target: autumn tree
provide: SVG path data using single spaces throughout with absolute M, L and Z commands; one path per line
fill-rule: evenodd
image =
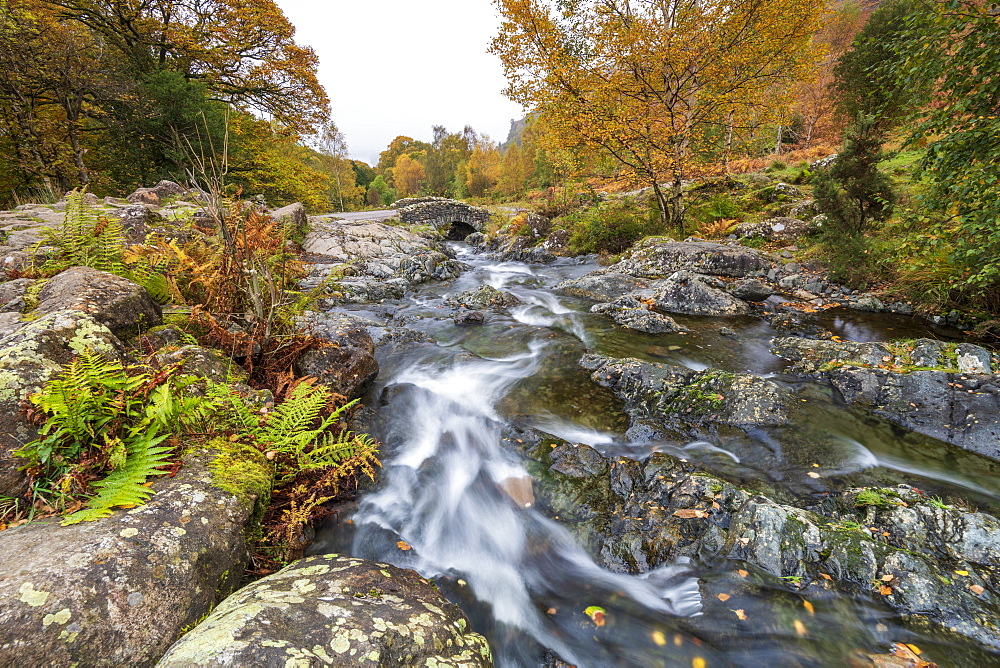
M 444 126 L 432 126 L 433 139 L 424 164 L 426 175 L 426 190 L 433 195 L 444 196 L 462 194 L 457 192 L 455 187 L 459 164 L 467 160 L 478 137 L 472 127 L 466 126 L 462 133 L 449 133 Z M 460 177 L 464 184 L 464 173 Z
M 801 82 L 796 86 L 792 109 L 802 120 L 802 131 L 797 138 L 807 149 L 818 135 L 826 136 L 833 130 L 837 96 L 834 88 L 835 80 L 834 69 L 865 22 L 866 14 L 861 4 L 856 0 L 845 0 L 832 9 L 831 18 L 816 36 L 815 43 L 824 47 L 822 57 L 817 66 L 816 75 Z
M 399 155 L 392 171 L 397 196 L 401 198 L 419 194 L 425 178 L 425 171 L 422 162 L 418 159 L 425 156 L 423 150 L 415 153 L 406 153 Z
M 467 160 L 464 164 L 464 183 L 468 194 L 477 197 L 481 197 L 487 194 L 497 183 L 500 177 L 501 156 L 497 147 L 486 135 L 478 137 Z
M 1000 76 L 1000 30 L 998 26 L 999 3 L 995 0 L 954 0 L 949 2 L 929 1 L 911 3 L 902 31 L 888 44 L 893 57 L 881 59 L 874 73 L 874 80 L 888 82 L 890 90 L 912 91 L 923 84 L 932 86 L 930 104 L 920 108 L 910 96 L 910 112 L 913 123 L 909 144 L 928 146 L 920 165 L 927 187 L 920 202 L 925 214 L 937 218 L 927 240 L 934 245 L 942 238 L 954 239 L 948 261 L 956 270 L 951 282 L 953 289 L 966 295 L 1000 304 L 1000 163 L 996 158 L 1000 143 Z M 897 111 L 896 102 L 884 95 L 871 95 L 866 100 L 892 114 Z
M 333 121 L 328 121 L 312 139 L 311 144 L 319 154 L 319 170 L 330 175 L 330 200 L 341 212 L 353 209 L 359 204 L 365 191 L 358 187 L 353 163 L 349 158 L 349 151 L 345 136 Z
M 824 0 L 708 0 L 582 0 L 575 2 L 548 2 L 544 0 L 495 0 L 504 20 L 491 50 L 501 59 L 508 79 L 507 96 L 545 116 L 553 131 L 548 135 L 558 146 L 602 148 L 620 162 L 636 181 L 650 184 L 658 201 L 664 222 L 683 230 L 684 207 L 682 185 L 698 161 L 707 157 L 730 128 L 739 128 L 767 117 L 779 122 L 786 109 L 792 85 L 809 74 L 819 54 L 810 46 L 825 7 Z M 669 193 L 659 186 L 663 173 L 670 179 Z
M 276 4 L 270 0 L 48 0 L 48 4 L 58 8 L 60 16 L 86 26 L 117 52 L 137 78 L 161 70 L 177 71 L 189 79 L 201 81 L 216 98 L 268 115 L 299 132 L 308 132 L 326 119 L 328 99 L 316 76 L 318 60 L 312 49 L 294 43 L 294 28 Z
M 383 176 L 389 186 L 393 186 L 392 171 L 400 155 L 430 150 L 431 146 L 425 142 L 419 141 L 407 136 L 400 135 L 394 138 L 385 150 L 380 153 L 378 162 L 375 168 L 375 172 Z

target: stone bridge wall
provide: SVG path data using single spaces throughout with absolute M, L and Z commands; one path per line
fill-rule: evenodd
M 489 212 L 484 208 L 472 206 L 456 200 L 434 200 L 415 203 L 400 209 L 400 217 L 403 223 L 433 225 L 436 229 L 449 228 L 456 223 L 464 223 L 478 232 L 482 232 L 489 220 Z

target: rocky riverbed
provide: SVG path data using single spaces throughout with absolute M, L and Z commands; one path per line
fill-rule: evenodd
M 475 210 L 453 220 L 449 202 L 415 201 L 401 209 L 423 217 L 414 226 L 358 221 L 316 221 L 303 245 L 314 270 L 303 286 L 321 292 L 324 310 L 306 314 L 302 324 L 333 344 L 305 355 L 296 370 L 368 405 L 353 420 L 384 442 L 381 482 L 318 537 L 307 557 L 252 585 L 238 589 L 247 561 L 245 532 L 255 529 L 253 489 L 221 489 L 212 474 L 218 452 L 190 452 L 176 477 L 156 479 L 149 504 L 80 525 L 32 522 L 1 531 L 0 662 L 9 665 L 493 665 L 752 665 L 877 665 L 896 643 L 909 643 L 938 665 L 988 664 L 1000 655 L 1000 553 L 997 358 L 994 352 L 907 314 L 907 306 L 852 293 L 778 256 L 728 242 L 645 240 L 612 266 L 555 256 L 556 242 L 528 247 L 471 232 L 472 245 L 445 241 L 483 223 Z M 0 284 L 0 382 L 3 495 L 23 494 L 25 480 L 10 452 L 37 433 L 19 405 L 83 348 L 126 360 L 147 349 L 197 375 L 240 382 L 229 361 L 160 327 L 162 309 L 137 285 L 102 272 L 75 267 L 40 285 L 24 278 Z M 28 237 L 56 222 L 57 206 L 48 221 L 25 208 L 8 216 L 7 267 L 24 260 Z M 153 188 L 122 201 L 93 203 L 107 212 L 138 206 L 154 214 L 190 192 L 159 194 Z M 536 219 L 539 239 L 556 234 Z M 301 206 L 278 214 L 302 218 Z

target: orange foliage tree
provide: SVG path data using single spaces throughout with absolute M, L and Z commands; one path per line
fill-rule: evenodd
M 420 194 L 425 175 L 424 165 L 415 157 L 422 157 L 425 153 L 421 151 L 413 154 L 406 153 L 399 155 L 392 170 L 393 180 L 396 190 L 397 197 L 402 198 Z
M 694 165 L 727 147 L 726 136 L 735 128 L 770 117 L 778 121 L 786 113 L 793 84 L 809 76 L 819 55 L 811 40 L 820 26 L 826 0 L 585 0 L 554 3 L 543 0 L 495 0 L 504 20 L 491 49 L 502 61 L 508 81 L 507 96 L 544 115 L 552 131 L 545 136 L 563 147 L 602 148 L 623 165 L 635 181 L 651 185 L 659 204 L 663 222 L 683 231 L 684 206 L 682 184 Z M 667 192 L 659 185 L 663 173 L 671 182 Z

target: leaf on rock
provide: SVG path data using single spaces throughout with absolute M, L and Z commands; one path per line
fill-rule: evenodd
M 397 542 L 397 548 L 403 551 L 408 551 L 412 549 L 412 548 L 409 544 L 404 541 L 401 540 Z
M 673 516 L 684 519 L 705 518 L 709 517 L 709 513 L 707 511 L 700 509 L 679 509 L 674 512 Z

